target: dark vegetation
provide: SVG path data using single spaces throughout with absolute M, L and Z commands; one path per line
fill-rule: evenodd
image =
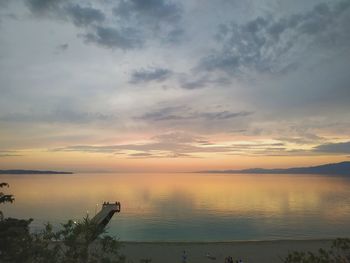
M 14 199 L 13 195 L 7 194 L 2 193 L 4 192 L 0 192 L 0 204 L 3 204 L 8 202 L 12 203 L 14 200 Z M 0 182 L 0 188 L 7 187 L 8 187 L 10 186 L 6 183 Z M 1 210 L 0 211 L 0 220 L 3 220 L 3 214 Z
M 80 222 L 76 223 L 71 220 L 64 224 L 60 230 L 54 231 L 52 225 L 48 223 L 41 232 L 32 234 L 29 227 L 33 219 L 26 220 L 13 218 L 4 218 L 3 214 L 1 211 L 0 226 L 0 263 L 18 262 L 25 263 L 47 263 L 45 262 L 59 263 L 63 262 L 68 263 L 121 263 L 125 262 L 125 258 L 119 254 L 120 244 L 116 239 L 105 234 L 105 230 L 96 224 L 87 217 Z M 0 192 L 0 204 L 2 204 L 14 201 L 14 196 Z M 0 183 L 1 188 L 9 186 L 5 183 Z
M 307 252 L 297 251 L 291 252 L 285 259 L 281 260 L 286 263 L 350 263 L 350 239 L 344 238 L 339 238 L 334 240 L 332 244 L 330 249 L 322 249 L 324 248 L 319 249 L 318 253 Z

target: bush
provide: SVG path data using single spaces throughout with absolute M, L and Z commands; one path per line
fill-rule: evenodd
M 105 229 L 95 223 L 88 217 L 85 218 L 81 221 L 76 223 L 71 220 L 62 225 L 62 229 L 55 231 L 50 223 L 46 224 L 44 229 L 40 233 L 31 234 L 29 230 L 29 226 L 33 219 L 25 220 L 10 218 L 5 219 L 1 215 L 0 222 L 0 262 L 8 263 L 12 262 L 31 263 L 47 263 L 45 262 L 58 263 L 62 262 L 67 263 L 121 263 L 125 262 L 125 258 L 119 254 L 120 244 L 116 239 L 105 234 Z M 0 193 L 0 203 L 13 202 L 14 199 L 12 195 L 7 195 Z M 1 183 L 0 186 L 9 186 L 5 183 Z
M 96 263 L 100 262 L 107 263 L 121 263 L 125 261 L 123 255 L 122 257 L 119 253 L 120 244 L 116 239 L 104 234 L 105 233 L 104 229 L 86 217 L 81 222 L 75 223 L 71 220 L 64 224 L 62 229 L 56 232 L 54 232 L 51 224 L 47 224 L 42 232 L 35 234 L 33 242 L 35 254 L 35 262 L 47 262 L 48 259 L 52 262 L 79 263 Z
M 0 219 L 0 262 L 32 262 L 27 260 L 31 257 L 31 250 L 33 239 L 29 232 L 29 225 L 32 221 L 31 219 L 27 220 L 23 220 L 12 218 Z
M 11 204 L 14 200 L 13 195 L 4 194 L 3 192 L 0 192 L 0 204 L 6 203 L 7 202 L 11 202 Z M 2 188 L 6 186 L 8 187 L 10 186 L 6 183 L 2 183 L 4 182 L 0 183 L 0 188 Z M 3 218 L 3 214 L 1 210 L 0 211 L 0 220 L 4 219 Z
M 318 253 L 313 253 L 309 251 L 307 252 L 300 252 L 296 251 L 289 253 L 287 257 L 283 261 L 286 263 L 350 263 L 350 239 L 346 238 L 339 238 L 334 240 L 332 244 L 330 249 L 326 250 L 321 248 L 319 249 Z

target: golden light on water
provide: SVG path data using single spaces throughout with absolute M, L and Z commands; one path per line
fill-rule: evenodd
M 122 211 L 111 221 L 109 231 L 120 236 L 124 240 L 207 240 L 254 239 L 285 238 L 326 237 L 350 232 L 347 224 L 350 213 L 350 181 L 343 177 L 308 175 L 198 174 L 184 173 L 118 173 L 85 174 L 60 175 L 8 175 L 1 179 L 10 183 L 9 191 L 15 195 L 16 201 L 14 205 L 6 205 L 3 210 L 6 216 L 25 218 L 34 217 L 34 227 L 39 228 L 48 221 L 58 224 L 70 219 L 79 220 L 88 212 L 92 217 L 98 209 L 96 205 L 105 201 L 121 201 Z
M 196 210 L 206 210 L 232 214 L 244 214 L 256 211 L 278 215 L 287 212 L 300 211 L 311 208 L 322 210 L 323 202 L 327 201 L 327 197 L 335 192 L 339 194 L 348 192 L 348 184 L 342 184 L 342 178 L 334 178 L 317 176 L 283 175 L 231 175 L 209 174 L 150 174 L 90 174 L 35 176 L 22 176 L 5 178 L 11 185 L 11 191 L 16 195 L 16 206 L 30 207 L 40 203 L 66 204 L 79 202 L 82 207 L 77 209 L 85 210 L 94 206 L 97 202 L 105 200 L 122 200 L 124 212 L 136 214 L 157 213 L 155 203 L 161 201 L 177 204 L 176 202 L 182 202 Z M 337 202 L 336 206 L 342 207 L 342 202 Z

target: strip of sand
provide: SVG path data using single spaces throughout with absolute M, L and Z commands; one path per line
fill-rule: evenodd
M 232 256 L 234 260 L 242 259 L 244 263 L 281 263 L 283 258 L 291 251 L 312 251 L 316 252 L 319 248 L 330 248 L 332 240 L 279 240 L 277 241 L 245 241 L 223 242 L 138 242 L 122 242 L 123 246 L 121 251 L 127 258 L 127 263 L 139 263 L 143 259 L 152 259 L 151 263 L 181 263 L 183 250 L 187 252 L 187 263 L 205 263 L 224 262 L 227 256 Z M 208 253 L 216 259 L 206 257 Z

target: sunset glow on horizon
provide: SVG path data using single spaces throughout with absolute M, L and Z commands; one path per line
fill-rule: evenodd
M 279 1 L 273 0 L 254 1 L 166 0 L 142 1 L 67 1 L 20 0 L 0 2 L 0 169 L 28 169 L 82 172 L 192 172 L 196 171 L 255 168 L 284 168 L 350 161 L 350 2 L 346 0 Z

